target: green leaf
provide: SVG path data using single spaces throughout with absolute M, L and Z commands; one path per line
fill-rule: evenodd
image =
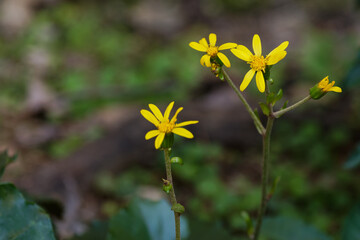
M 0 239 L 23 240 L 55 240 L 55 238 L 51 222 L 49 217 L 42 208 L 32 202 L 27 201 L 23 196 L 16 188 L 13 184 L 5 183 L 7 184 L 0 184 L 0 224 L 1 228 L 0 235 Z
M 269 116 L 270 110 L 268 106 L 269 105 L 267 105 L 264 103 L 260 102 L 259 104 L 261 108 L 264 115 Z
M 351 169 L 357 167 L 360 163 L 360 142 L 355 149 L 347 160 L 344 164 L 343 167 L 346 169 Z
M 264 218 L 263 224 L 261 232 L 261 236 L 265 239 L 278 240 L 310 240 L 330 240 L 330 238 L 319 231 L 313 227 L 305 224 L 302 221 L 286 217 L 270 217 L 268 218 Z
M 175 228 L 174 215 L 167 201 L 163 200 L 156 202 L 140 199 L 135 199 L 128 207 L 127 209 L 122 209 L 120 212 L 110 219 L 107 240 L 117 240 L 121 239 L 132 240 L 164 240 L 175 239 Z M 185 238 L 188 234 L 187 220 L 182 217 L 180 218 L 181 224 L 181 235 Z
M 360 203 L 358 203 L 350 212 L 348 216 L 346 217 L 342 231 L 342 240 L 351 240 L 360 239 Z
M 277 94 L 276 94 L 274 103 L 273 103 L 274 105 L 277 101 L 281 100 L 282 96 L 283 98 L 283 91 L 284 90 L 280 89 Z
M 275 98 L 275 94 L 271 92 L 271 94 L 270 92 L 266 98 L 266 103 L 269 104 L 273 104 Z
M 14 161 L 17 157 L 17 155 L 12 156 L 10 157 L 7 152 L 7 150 L 6 150 L 0 153 L 0 178 L 1 178 L 4 172 L 7 165 Z
M 285 109 L 286 108 L 288 104 L 288 100 L 286 101 L 285 101 L 281 109 Z
M 182 158 L 178 157 L 172 157 L 170 161 L 172 162 L 170 163 L 176 163 L 182 165 L 183 165 L 183 161 Z

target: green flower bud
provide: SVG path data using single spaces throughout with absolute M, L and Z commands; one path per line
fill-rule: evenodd
M 177 203 L 173 205 L 171 209 L 172 210 L 177 213 L 180 213 L 181 214 L 185 212 L 185 210 L 184 206 L 178 203 Z
M 178 157 L 172 157 L 170 161 L 172 162 L 170 163 L 176 163 L 182 165 L 183 165 L 183 161 L 182 158 Z

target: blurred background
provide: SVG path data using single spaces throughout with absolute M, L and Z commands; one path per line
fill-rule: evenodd
M 281 180 L 268 208 L 268 215 L 292 217 L 312 225 L 336 239 L 340 238 L 343 221 L 354 204 L 360 200 L 359 176 L 360 150 L 360 100 L 359 1 L 351 0 L 289 0 L 214 0 L 208 1 L 166 0 L 1 0 L 0 5 L 0 148 L 19 154 L 18 160 L 8 168 L 4 179 L 13 182 L 50 213 L 61 240 L 85 233 L 93 220 L 105 221 L 130 202 L 134 195 L 156 200 L 164 197 L 161 180 L 165 175 L 162 153 L 154 150 L 153 141 L 145 141 L 144 134 L 153 128 L 138 112 L 149 103 L 155 103 L 163 112 L 168 103 L 175 100 L 175 108 L 185 106 L 178 121 L 199 120 L 199 124 L 188 127 L 196 135 L 194 140 L 176 139 L 173 155 L 183 157 L 184 166 L 174 165 L 175 187 L 178 199 L 186 208 L 186 217 L 209 223 L 215 222 L 231 236 L 245 236 L 245 224 L 239 213 L 245 209 L 255 218 L 260 200 L 261 158 L 261 139 L 245 109 L 228 85 L 215 77 L 199 63 L 201 54 L 188 46 L 189 42 L 196 41 L 213 33 L 218 34 L 218 43 L 235 42 L 250 47 L 254 33 L 260 34 L 265 55 L 285 40 L 290 42 L 286 58 L 272 68 L 273 89 L 283 88 L 284 96 L 278 107 L 286 100 L 291 104 L 306 96 L 309 89 L 327 75 L 344 89 L 342 94 L 330 93 L 319 101 L 312 101 L 276 121 L 273 132 L 271 166 L 271 180 L 280 175 Z M 238 86 L 249 66 L 226 51 L 232 65 L 228 72 Z M 244 93 L 254 109 L 264 98 L 258 93 L 254 80 Z

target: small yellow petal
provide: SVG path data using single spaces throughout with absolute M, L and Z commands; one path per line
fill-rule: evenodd
M 196 124 L 200 121 L 187 121 L 183 122 L 178 124 L 177 123 L 175 127 L 181 127 L 193 124 Z
M 255 34 L 253 38 L 253 43 L 252 41 L 253 47 L 253 49 L 256 56 L 261 56 L 262 52 L 262 49 L 261 42 L 260 38 L 258 34 Z
M 232 49 L 230 50 L 234 55 L 242 60 L 246 61 L 247 62 L 251 61 L 252 59 L 253 54 L 251 52 L 248 48 L 242 45 L 238 45 L 236 49 Z
M 207 55 L 202 56 L 204 57 L 204 62 L 206 66 L 207 67 L 211 67 L 211 64 L 210 57 L 211 56 Z
M 190 42 L 189 46 L 194 49 L 198 51 L 205 52 L 207 51 L 207 48 L 201 44 L 196 42 Z
M 240 90 L 243 91 L 244 91 L 249 84 L 253 77 L 255 73 L 255 70 L 251 69 L 246 73 L 246 75 L 244 77 L 243 81 L 240 86 Z
M 318 87 L 320 88 L 324 88 L 328 85 L 329 81 L 329 80 L 328 76 L 326 77 L 319 82 Z
M 217 38 L 216 34 L 212 33 L 209 35 L 209 38 L 210 46 L 215 46 L 216 44 Z
M 160 148 L 165 136 L 165 133 L 161 133 L 156 137 L 155 142 L 155 148 L 158 149 Z
M 342 91 L 342 89 L 340 87 L 334 86 L 336 87 L 332 87 L 327 91 L 331 91 L 339 93 L 343 92 Z
M 217 55 L 226 67 L 230 68 L 231 65 L 229 60 L 223 53 L 219 52 Z
M 267 56 L 269 56 L 273 54 L 275 54 L 279 52 L 286 51 L 284 50 L 288 47 L 289 43 L 290 42 L 286 41 L 282 43 L 281 44 L 270 52 Z
M 194 137 L 192 133 L 186 129 L 184 128 L 174 128 L 172 131 L 173 133 L 186 138 L 192 138 Z
M 237 44 L 235 43 L 224 43 L 226 44 L 222 44 L 218 49 L 219 50 L 225 50 L 237 47 Z
M 210 61 L 210 56 L 206 54 L 202 56 L 200 60 L 200 64 L 205 67 L 207 63 L 207 58 L 209 63 Z
M 152 123 L 157 127 L 159 125 L 159 121 L 150 111 L 142 109 L 140 112 L 144 118 L 148 120 L 148 121 Z
M 264 78 L 263 73 L 262 71 L 257 71 L 256 78 L 256 83 L 258 88 L 261 93 L 263 93 L 265 90 L 265 82 Z
M 148 140 L 160 134 L 160 131 L 158 130 L 152 130 L 148 132 L 147 132 L 145 136 L 145 139 Z
M 177 120 L 177 116 L 183 109 L 183 107 L 179 107 L 181 108 L 178 108 L 176 112 L 170 122 L 175 123 Z
M 271 55 L 268 55 L 267 58 L 267 65 L 273 65 L 277 63 L 284 58 L 287 54 L 287 52 L 285 51 L 280 51 L 282 52 L 277 52 Z
M 168 120 L 169 118 L 169 116 L 174 104 L 174 101 L 170 103 L 166 109 L 166 110 L 164 114 L 164 120 Z
M 163 116 L 161 112 L 158 107 L 153 104 L 149 104 L 149 107 L 156 117 L 160 122 L 163 121 Z
M 207 48 L 209 48 L 209 46 L 206 39 L 204 38 L 202 38 L 199 42 L 200 44 Z

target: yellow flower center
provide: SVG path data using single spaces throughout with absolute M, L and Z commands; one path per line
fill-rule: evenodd
M 169 120 L 164 120 L 166 121 L 161 122 L 159 126 L 158 125 L 158 130 L 163 133 L 171 133 L 173 129 L 175 126 L 176 125 L 172 122 L 169 122 Z
M 210 46 L 207 50 L 207 54 L 211 56 L 211 57 L 215 57 L 217 55 L 218 51 L 218 47 L 214 46 Z
M 264 57 L 262 56 L 258 57 L 260 56 L 253 56 L 253 57 L 252 61 L 248 62 L 250 63 L 250 67 L 256 71 L 265 71 L 266 63 L 266 61 Z

